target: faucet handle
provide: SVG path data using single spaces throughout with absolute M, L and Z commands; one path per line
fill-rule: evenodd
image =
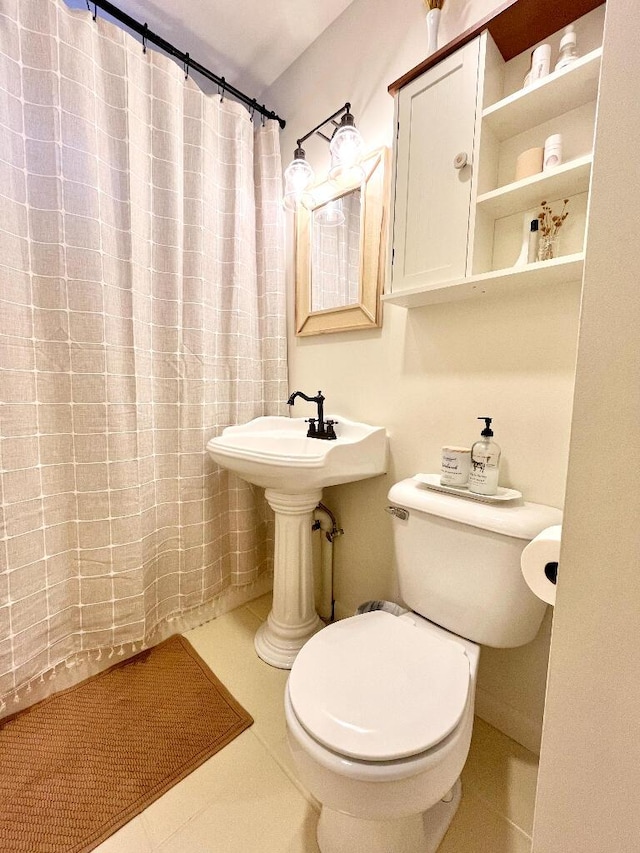
M 316 418 L 309 418 L 304 421 L 309 424 L 308 432 L 307 433 L 307 437 L 315 437 L 317 433 L 316 424 Z
M 334 429 L 334 427 L 338 422 L 334 420 L 328 419 L 330 420 L 325 421 L 326 431 L 326 438 L 329 440 L 337 439 Z

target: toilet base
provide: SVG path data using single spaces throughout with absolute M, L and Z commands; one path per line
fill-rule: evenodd
M 317 829 L 317 839 L 321 853 L 406 853 L 436 853 L 457 810 L 461 797 L 461 784 L 458 778 L 450 793 L 451 801 L 442 800 L 425 812 L 399 819 L 383 821 L 364 820 L 323 807 Z

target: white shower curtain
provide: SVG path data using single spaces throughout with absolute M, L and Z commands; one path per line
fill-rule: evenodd
M 204 95 L 173 61 L 142 46 L 120 29 L 83 11 L 70 11 L 61 0 L 0 0 L 0 533 L 0 714 L 9 713 L 151 642 L 213 616 L 269 588 L 270 520 L 261 492 L 217 469 L 205 454 L 206 440 L 230 424 L 281 411 L 286 395 L 283 248 L 278 127 L 274 121 L 256 128 L 242 105 Z

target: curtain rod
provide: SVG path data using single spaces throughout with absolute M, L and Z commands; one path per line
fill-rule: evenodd
M 184 53 L 157 34 L 150 30 L 147 24 L 142 24 L 106 0 L 90 0 L 94 8 L 94 20 L 97 14 L 97 7 L 134 32 L 141 36 L 144 45 L 151 42 L 167 54 L 179 60 L 184 65 L 186 72 L 191 69 L 220 86 L 223 94 L 226 92 L 252 109 L 267 118 L 277 120 L 282 130 L 286 125 L 286 121 L 280 117 L 274 112 L 267 109 L 264 104 L 258 104 L 255 98 L 251 98 L 227 82 L 224 77 L 220 77 L 190 57 L 189 53 Z M 89 0 L 86 0 L 87 8 L 91 11 Z

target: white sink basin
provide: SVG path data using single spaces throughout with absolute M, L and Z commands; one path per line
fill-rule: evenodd
M 272 611 L 255 636 L 255 648 L 261 659 L 274 666 L 289 669 L 301 647 L 323 624 L 315 611 L 311 535 L 314 511 L 321 498 L 323 488 L 383 474 L 386 468 L 387 440 L 385 429 L 351 421 L 338 416 L 329 418 L 335 421 L 335 441 L 306 437 L 308 425 L 303 418 L 260 417 L 244 425 L 225 428 L 222 435 L 208 441 L 207 450 L 214 461 L 251 483 L 266 489 L 265 496 L 275 515 L 274 573 Z
M 336 440 L 325 440 L 306 437 L 307 425 L 303 418 L 274 417 L 260 417 L 242 425 L 225 428 L 220 436 L 210 440 L 206 446 L 210 456 L 220 465 L 234 472 L 243 479 L 261 487 L 292 494 L 297 494 L 375 476 L 385 472 L 387 440 L 385 429 L 351 421 L 338 416 L 328 416 L 335 421 Z

